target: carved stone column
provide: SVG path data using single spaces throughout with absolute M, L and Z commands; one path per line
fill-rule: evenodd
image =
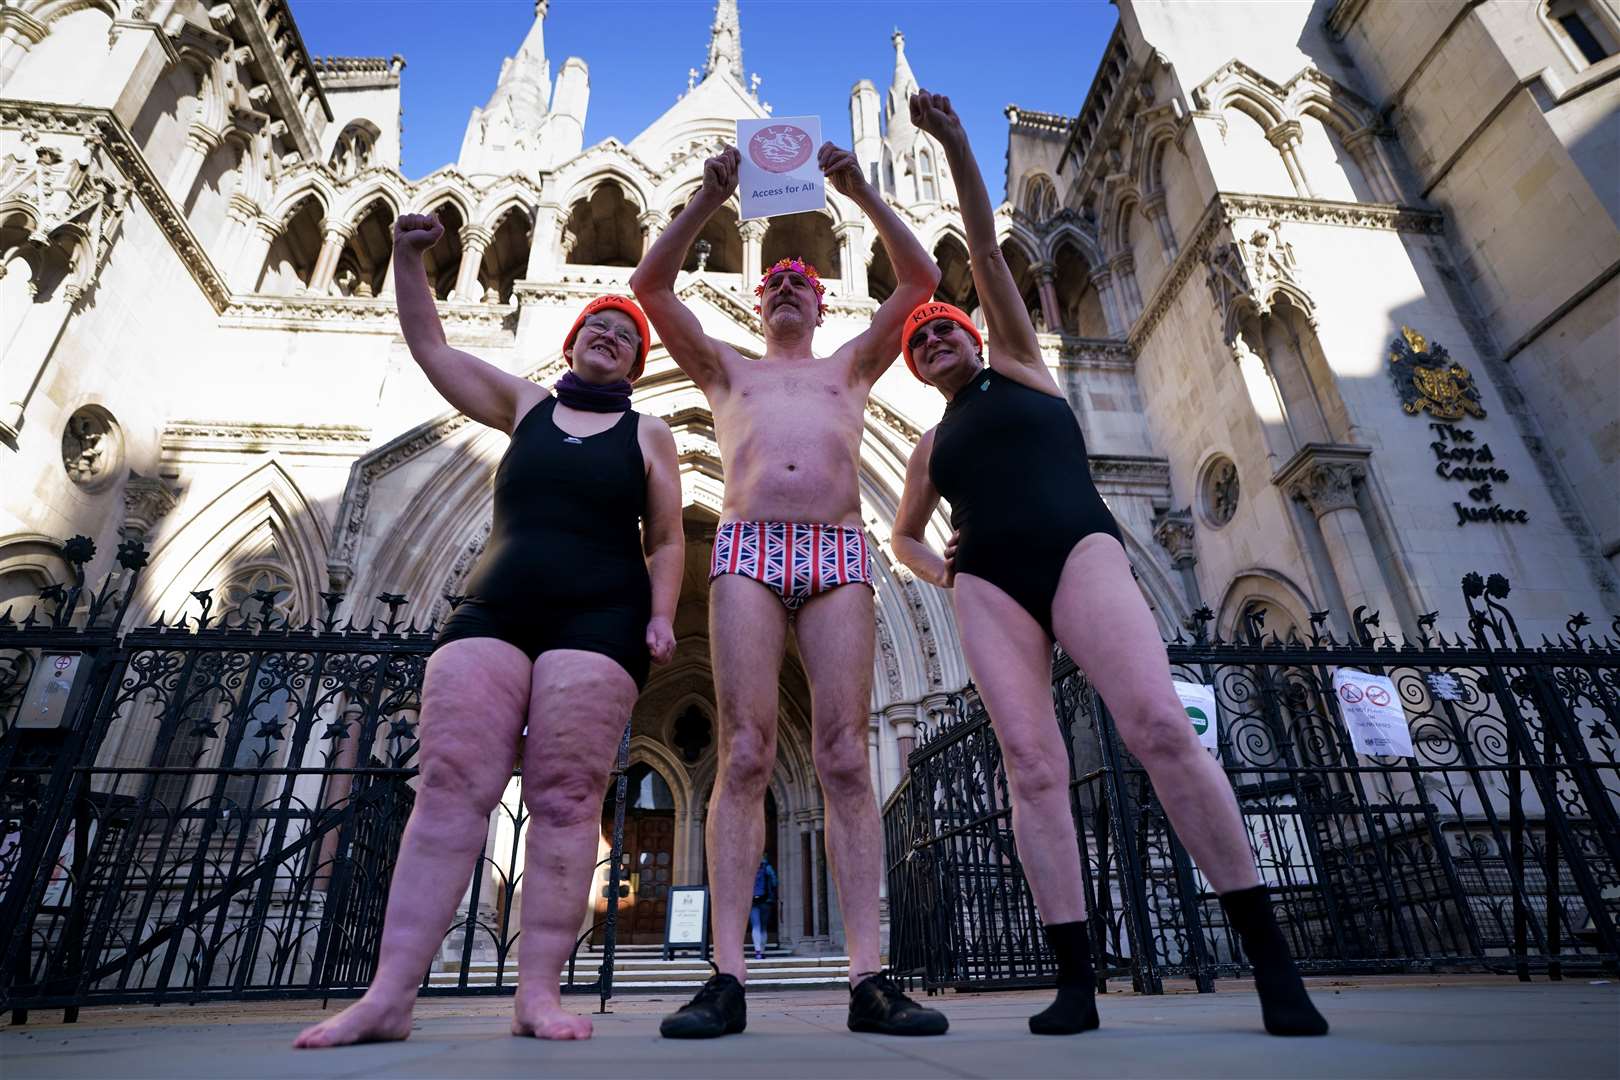
M 0 365 L 0 441 L 15 449 L 28 407 L 36 388 L 41 384 L 52 355 L 51 345 L 61 334 L 76 305 L 78 293 L 67 285 L 58 285 L 47 299 L 35 300 L 36 282 L 31 278 L 28 291 L 30 300 L 23 314 L 20 325 L 8 342 L 4 343 L 4 363 Z
M 1122 317 L 1122 333 L 1127 334 L 1141 313 L 1143 302 L 1134 271 L 1134 255 L 1127 250 L 1115 257 L 1108 265 L 1120 299 L 1120 310 Z
M 50 30 L 47 26 L 13 6 L 8 6 L 0 16 L 0 85 L 8 82 L 18 69 L 32 46 L 41 42 Z
M 1380 569 L 1376 552 L 1357 504 L 1356 487 L 1366 479 L 1366 460 L 1371 452 L 1363 448 L 1307 445 L 1273 479 L 1289 497 L 1305 504 L 1316 518 L 1335 578 L 1349 610 L 1344 613 L 1348 620 L 1358 607 L 1366 607 L 1368 615 L 1379 611 L 1393 630 L 1397 612 Z
M 493 232 L 485 226 L 468 224 L 460 230 L 459 237 L 463 246 L 456 282 L 449 298 L 455 300 L 476 301 L 482 298 L 482 292 L 478 283 L 478 275 L 484 255 L 493 239 Z
M 131 471 L 126 482 L 124 493 L 125 517 L 119 531 L 123 539 L 146 543 L 149 547 L 157 522 L 177 504 L 177 494 L 160 478 L 150 478 Z
M 864 224 L 859 221 L 849 221 L 836 224 L 833 231 L 840 244 L 842 295 L 862 298 L 867 292 L 866 267 L 864 257 L 866 232 Z
M 344 247 L 353 230 L 350 225 L 339 223 L 329 223 L 326 228 L 322 247 L 308 285 L 308 292 L 317 295 L 325 295 L 329 289 Z
M 1195 528 L 1190 507 L 1177 511 L 1167 511 L 1156 519 L 1153 537 L 1166 551 L 1173 566 L 1180 576 L 1189 607 L 1193 609 L 1203 606 L 1195 570 L 1197 559 L 1195 540 Z
M 1115 289 L 1113 277 L 1107 266 L 1094 270 L 1091 276 L 1092 282 L 1098 293 L 1111 337 L 1126 337 L 1129 330 L 1129 322 L 1125 317 Z
M 907 760 L 915 745 L 916 728 L 919 711 L 919 705 L 910 701 L 890 704 L 883 711 L 884 720 L 893 729 L 896 739 L 900 776 L 904 776 L 907 770 Z
M 1265 133 L 1265 137 L 1278 151 L 1298 195 L 1304 198 L 1316 198 L 1311 189 L 1299 158 L 1298 150 L 1302 141 L 1303 131 L 1302 126 L 1298 121 L 1290 120 L 1278 124 Z
M 249 293 L 258 289 L 269 251 L 279 231 L 275 223 L 260 217 L 255 217 L 245 228 L 246 235 L 235 261 L 230 277 L 230 285 L 234 292 Z
M 885 790 L 882 773 L 880 749 L 880 736 L 881 714 L 873 711 L 869 716 L 867 743 L 870 773 L 874 790 L 880 803 L 883 799 Z
M 766 222 L 758 220 L 750 220 L 739 223 L 739 229 L 743 242 L 743 252 L 741 278 L 745 294 L 751 295 L 753 287 L 762 273 L 762 242 L 766 229 Z
M 563 209 L 558 203 L 542 202 L 536 208 L 529 257 L 525 275 L 528 280 L 549 280 L 562 261 L 559 246 L 559 227 L 563 220 Z
M 643 256 L 647 252 L 669 222 L 669 216 L 662 211 L 654 209 L 642 212 L 638 217 L 638 224 L 641 230 L 643 239 Z
M 177 206 L 183 206 L 194 182 L 208 156 L 222 144 L 224 138 L 220 133 L 195 120 L 188 129 L 186 146 L 173 167 L 165 186 Z
M 1143 213 L 1155 227 L 1167 264 L 1174 260 L 1179 250 L 1173 230 L 1170 224 L 1166 207 L 1166 199 L 1163 191 L 1158 191 L 1142 204 Z
M 1400 197 L 1392 172 L 1383 154 L 1381 144 L 1370 126 L 1355 133 L 1344 140 L 1345 147 L 1361 170 L 1375 198 L 1385 202 L 1400 202 Z
M 1043 261 L 1032 268 L 1038 284 L 1038 293 L 1042 314 L 1049 332 L 1059 332 L 1064 329 L 1060 302 L 1055 290 L 1055 264 Z

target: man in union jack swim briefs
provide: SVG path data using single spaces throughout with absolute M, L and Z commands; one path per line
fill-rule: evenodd
M 863 413 L 871 387 L 896 358 L 902 323 L 913 307 L 931 298 L 940 273 L 926 252 L 864 177 L 853 155 L 828 143 L 817 159 L 830 184 L 871 217 L 896 273 L 897 285 L 867 330 L 822 359 L 814 355 L 811 340 L 825 310 L 816 269 L 799 259 L 784 259 L 767 269 L 757 289 L 766 353 L 757 361 L 709 335 L 673 292 L 677 274 L 702 227 L 736 190 L 739 153 L 731 147 L 705 163 L 703 186 L 649 250 L 629 283 L 672 358 L 708 397 L 725 466 L 725 500 L 711 568 L 710 634 L 719 716 L 719 766 L 707 817 L 706 846 L 717 973 L 687 1006 L 664 1019 L 665 1037 L 700 1038 L 737 1033 L 745 1027 L 743 937 L 764 840 L 763 800 L 775 758 L 779 668 L 791 623 L 812 690 L 813 755 L 826 806 L 828 859 L 845 925 L 851 972 L 850 1029 L 895 1034 L 940 1034 L 946 1018 L 909 1000 L 879 968 L 880 817 L 868 769 L 867 730 L 874 634 L 870 555 L 861 523 L 857 468 Z

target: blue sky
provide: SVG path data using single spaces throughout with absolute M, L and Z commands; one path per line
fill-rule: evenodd
M 897 25 L 905 33 L 907 57 L 923 87 L 949 94 L 966 124 L 994 199 L 1001 195 L 1006 139 L 1005 105 L 1073 115 L 1079 108 L 1118 15 L 1106 0 L 1039 2 L 1035 0 L 889 0 L 885 2 L 739 0 L 745 70 L 762 76 L 760 95 L 780 115 L 821 115 L 825 136 L 845 146 L 850 140 L 848 92 L 857 80 L 868 77 L 885 94 L 894 68 L 890 34 Z M 471 108 L 488 100 L 503 58 L 516 52 L 533 19 L 533 0 L 291 0 L 292 9 L 311 55 L 403 55 L 403 173 L 414 179 L 456 159 Z M 705 63 L 713 0 L 553 0 L 545 26 L 547 54 L 555 73 L 564 58 L 578 54 L 590 65 L 591 91 L 585 136 L 587 146 L 613 135 L 627 142 L 670 106 L 686 86 L 688 69 Z

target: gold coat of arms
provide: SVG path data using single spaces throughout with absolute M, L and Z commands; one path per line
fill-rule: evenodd
M 1423 335 L 1404 325 L 1400 335 L 1392 344 L 1389 356 L 1391 373 L 1401 398 L 1404 412 L 1413 416 L 1424 410 L 1437 420 L 1456 421 L 1467 415 L 1483 419 L 1486 414 L 1480 400 L 1480 393 L 1470 372 L 1452 360 L 1442 345 L 1427 341 Z

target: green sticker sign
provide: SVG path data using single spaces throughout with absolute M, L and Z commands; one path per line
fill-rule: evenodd
M 1212 750 L 1218 746 L 1218 714 L 1215 689 L 1211 686 L 1175 680 L 1173 684 L 1201 745 Z

